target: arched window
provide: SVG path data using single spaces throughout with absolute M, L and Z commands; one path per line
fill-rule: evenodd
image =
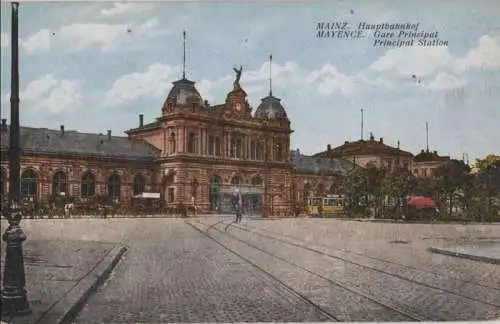
M 213 136 L 209 136 L 208 141 L 208 155 L 212 155 L 211 156 L 215 154 L 215 143 L 214 138 Z
M 256 160 L 257 158 L 257 149 L 255 141 L 252 140 L 251 142 L 250 149 L 250 159 L 252 160 Z
M 304 202 L 307 202 L 307 200 L 309 197 L 311 193 L 310 190 L 311 192 L 311 187 L 310 182 L 309 184 L 308 182 L 304 184 L 303 195 Z
M 23 199 L 36 199 L 37 189 L 37 177 L 36 173 L 32 170 L 27 170 L 22 173 L 21 178 L 21 195 Z
M 282 148 L 280 143 L 276 143 L 275 146 L 275 160 L 277 161 L 281 161 L 283 157 L 282 154 Z
M 262 179 L 257 175 L 252 178 L 251 182 L 253 186 L 258 186 L 262 185 Z
M 221 156 L 221 141 L 219 137 L 216 137 L 215 140 L 215 155 L 217 156 Z
M 210 205 L 212 210 L 219 210 L 220 206 L 221 196 L 220 190 L 220 186 L 222 182 L 220 177 L 216 175 L 212 178 L 210 185 L 209 183 L 209 195 Z
M 236 141 L 236 157 L 238 158 L 242 158 L 243 156 L 243 140 L 240 138 L 239 137 Z
M 231 139 L 230 156 L 232 157 L 241 158 L 243 155 L 243 141 L 241 137 L 239 136 L 235 136 Z
M 171 133 L 171 134 L 169 138 L 169 145 L 170 153 L 175 153 L 176 149 L 176 138 L 175 133 Z
M 65 173 L 63 171 L 59 171 L 54 174 L 52 182 L 52 192 L 53 194 L 57 194 L 66 193 L 67 191 L 67 181 Z
M 191 132 L 188 134 L 187 145 L 188 153 L 196 153 L 196 137 L 195 133 Z
M 237 185 L 241 184 L 241 178 L 237 175 L 235 175 L 231 180 L 231 185 Z
M 86 172 L 82 178 L 81 183 L 81 197 L 86 198 L 90 197 L 94 195 L 95 195 L 95 176 L 89 171 L 87 172 Z
M 230 147 L 230 157 L 236 157 L 236 140 L 235 138 L 231 138 Z
M 143 193 L 145 189 L 145 182 L 144 178 L 141 174 L 137 174 L 134 178 L 133 183 L 133 193 L 134 195 L 138 195 Z
M 108 186 L 107 184 L 108 197 L 112 199 L 116 200 L 120 199 L 121 183 L 121 179 L 119 175 L 115 173 L 113 173 L 108 179 Z
M 264 148 L 264 144 L 259 142 L 257 145 L 257 153 L 256 151 L 257 160 L 263 160 L 264 158 L 265 152 Z

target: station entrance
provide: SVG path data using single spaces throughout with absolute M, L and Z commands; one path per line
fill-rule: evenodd
M 231 184 L 222 184 L 219 177 L 214 177 L 209 185 L 209 192 L 210 208 L 212 212 L 220 214 L 229 214 L 234 213 L 236 203 L 240 202 L 242 207 L 242 213 L 248 215 L 259 215 L 262 213 L 263 203 L 263 190 L 260 179 L 251 182 L 252 184 L 245 185 L 240 182 L 238 177 L 234 177 Z

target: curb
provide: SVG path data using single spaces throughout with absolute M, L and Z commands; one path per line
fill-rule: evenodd
M 444 249 L 433 247 L 431 247 L 427 250 L 433 253 L 439 254 L 456 257 L 466 259 L 493 264 L 500 264 L 500 259 L 491 257 L 474 255 L 460 252 L 456 252 L 450 251 Z
M 74 318 L 83 307 L 90 296 L 101 283 L 108 277 L 123 255 L 128 249 L 124 246 L 119 244 L 112 249 L 95 267 L 70 290 L 55 304 L 34 323 L 39 324 L 71 323 Z

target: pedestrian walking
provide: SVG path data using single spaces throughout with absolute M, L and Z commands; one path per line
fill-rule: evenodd
M 241 221 L 242 215 L 241 206 L 238 201 L 238 203 L 235 204 L 235 208 L 236 218 L 235 223 L 240 223 Z

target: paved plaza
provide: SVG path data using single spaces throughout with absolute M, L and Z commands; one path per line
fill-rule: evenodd
M 393 224 L 347 221 L 332 219 L 284 219 L 270 220 L 244 219 L 241 224 L 234 224 L 232 217 L 207 216 L 187 219 L 144 218 L 140 219 L 76 219 L 23 221 L 22 225 L 29 238 L 24 249 L 31 254 L 36 250 L 40 259 L 56 260 L 53 251 L 75 251 L 79 248 L 87 252 L 66 262 L 66 252 L 54 263 L 69 265 L 77 258 L 82 266 L 96 263 L 111 249 L 123 245 L 127 250 L 105 281 L 67 318 L 77 323 L 242 322 L 390 321 L 483 320 L 500 318 L 500 265 L 429 252 L 429 248 L 447 243 L 500 242 L 500 225 Z M 54 287 L 40 285 L 42 266 L 27 266 L 29 297 L 36 306 L 58 298 Z M 44 267 L 44 274 L 56 277 L 60 268 Z M 68 248 L 56 249 L 57 241 Z M 74 279 L 83 276 L 75 270 Z

